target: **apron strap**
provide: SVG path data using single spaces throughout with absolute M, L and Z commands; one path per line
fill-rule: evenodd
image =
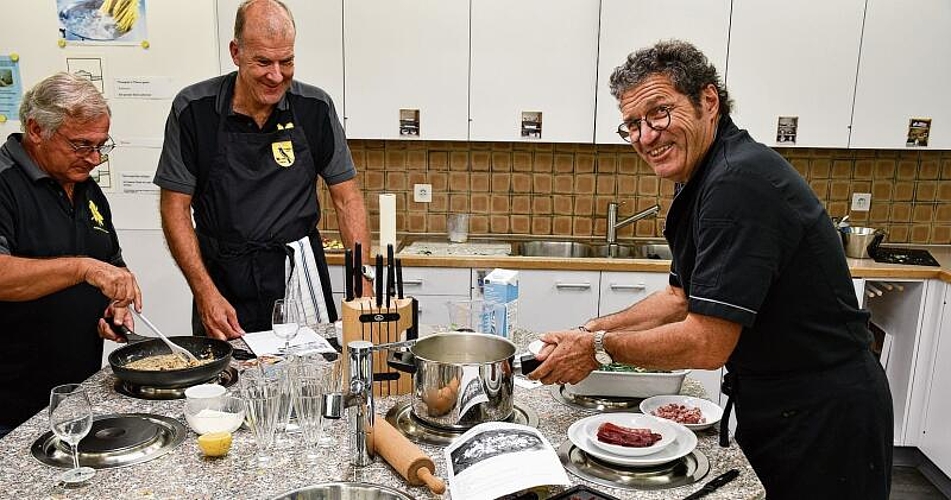
M 737 386 L 737 378 L 735 374 L 731 372 L 727 372 L 724 376 L 721 386 L 721 391 L 728 396 L 728 397 L 720 423 L 719 428 L 719 445 L 725 448 L 730 447 L 729 426 L 734 400 L 734 396 Z

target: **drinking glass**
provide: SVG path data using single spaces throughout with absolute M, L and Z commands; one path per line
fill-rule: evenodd
M 320 368 L 310 358 L 303 360 L 294 367 L 293 375 L 294 397 L 294 408 L 297 418 L 297 422 L 302 433 L 305 449 L 305 460 L 311 464 L 316 464 L 319 459 L 317 448 L 322 436 L 322 423 L 323 399 L 325 383 L 322 377 Z
M 295 301 L 287 299 L 279 299 L 274 302 L 272 317 L 272 328 L 275 335 L 279 338 L 285 340 L 284 353 L 287 354 L 289 350 L 289 343 L 298 333 L 300 326 L 301 318 Z
M 257 451 L 251 461 L 253 465 L 261 467 L 269 467 L 271 462 L 269 451 L 274 442 L 275 432 L 277 426 L 283 379 L 279 376 L 274 376 L 261 370 L 251 369 L 242 373 L 239 379 L 240 383 L 241 396 L 245 403 L 246 410 L 245 419 L 254 437 Z
M 85 389 L 78 384 L 65 384 L 54 387 L 50 392 L 49 416 L 50 428 L 59 439 L 69 444 L 72 452 L 73 468 L 60 475 L 61 482 L 69 484 L 85 482 L 95 475 L 95 470 L 89 467 L 80 467 L 79 463 L 78 444 L 90 431 L 93 419 L 91 403 Z

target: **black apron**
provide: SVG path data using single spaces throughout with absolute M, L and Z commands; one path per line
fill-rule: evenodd
M 267 133 L 226 130 L 227 113 L 222 112 L 218 125 L 218 152 L 204 179 L 199 177 L 195 208 L 208 211 L 211 216 L 200 219 L 213 221 L 214 228 L 195 227 L 205 266 L 219 290 L 235 309 L 242 328 L 247 332 L 271 329 L 271 312 L 274 301 L 285 296 L 285 259 L 292 256 L 292 250 L 285 245 L 309 235 L 330 319 L 337 320 L 326 260 L 317 226 L 320 214 L 316 193 L 317 170 L 303 128 L 291 110 L 293 127 Z M 193 304 L 193 328 L 195 335 L 206 335 L 196 306 Z

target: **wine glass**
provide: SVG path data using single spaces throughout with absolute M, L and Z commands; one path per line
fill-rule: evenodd
M 275 335 L 279 338 L 285 340 L 284 350 L 284 354 L 288 353 L 290 340 L 296 336 L 300 327 L 300 315 L 295 301 L 286 299 L 279 299 L 274 302 L 272 317 L 272 328 Z
M 72 451 L 73 461 L 73 468 L 60 475 L 61 482 L 69 484 L 85 482 L 95 475 L 95 470 L 89 467 L 79 467 L 78 443 L 89 433 L 92 426 L 93 417 L 91 404 L 87 392 L 78 384 L 65 384 L 51 388 L 50 397 L 49 412 L 50 428 L 60 440 L 69 444 Z

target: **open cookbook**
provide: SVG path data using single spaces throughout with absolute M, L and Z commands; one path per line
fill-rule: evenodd
M 569 479 L 552 445 L 537 429 L 525 425 L 497 422 L 488 422 L 473 427 L 446 447 L 445 452 L 451 497 L 455 500 L 491 500 L 534 487 L 552 485 L 570 486 Z

